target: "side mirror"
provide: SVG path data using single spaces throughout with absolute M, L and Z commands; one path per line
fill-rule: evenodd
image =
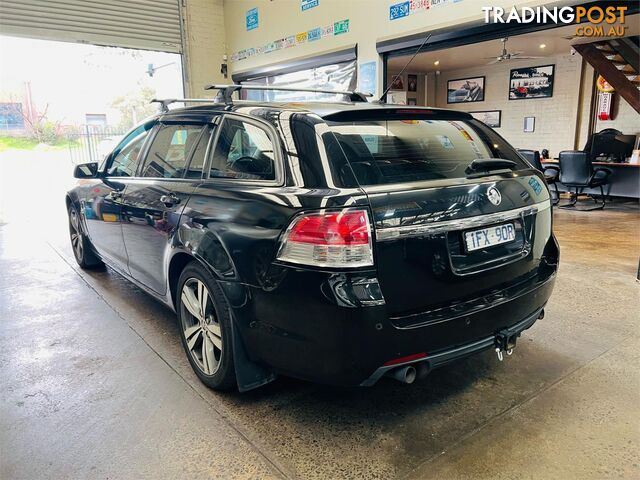
M 98 175 L 98 162 L 92 162 L 90 163 L 80 164 L 75 167 L 74 172 L 74 177 L 79 179 L 96 178 Z

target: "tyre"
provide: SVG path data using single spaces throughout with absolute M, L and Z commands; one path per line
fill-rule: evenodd
M 209 272 L 196 262 L 192 262 L 183 269 L 178 282 L 177 297 L 177 311 L 182 342 L 190 363 L 196 374 L 205 385 L 216 390 L 229 390 L 237 387 L 233 357 L 231 322 L 228 304 L 217 282 Z
M 103 267 L 103 263 L 95 253 L 91 243 L 82 230 L 82 225 L 78 211 L 75 206 L 70 205 L 68 209 L 69 223 L 69 228 L 71 244 L 74 256 L 79 266 L 83 269 L 94 269 Z

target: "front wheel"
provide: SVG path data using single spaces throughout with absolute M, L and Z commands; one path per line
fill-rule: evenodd
M 177 311 L 182 342 L 192 368 L 203 383 L 211 388 L 218 390 L 228 390 L 236 387 L 236 380 L 232 346 L 231 321 L 228 304 L 220 288 L 210 273 L 196 262 L 192 262 L 183 270 L 178 283 Z
M 80 267 L 84 269 L 95 269 L 103 266 L 103 263 L 100 259 L 94 252 L 90 241 L 83 232 L 79 214 L 75 206 L 70 205 L 68 209 L 70 240 L 75 259 Z

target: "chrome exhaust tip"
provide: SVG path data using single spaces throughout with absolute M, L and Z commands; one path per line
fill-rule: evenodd
M 406 384 L 410 384 L 414 382 L 417 375 L 416 370 L 413 366 L 409 365 L 410 366 L 400 367 L 389 372 L 389 375 L 401 382 Z

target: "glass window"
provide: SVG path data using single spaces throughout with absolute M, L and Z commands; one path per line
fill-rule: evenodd
M 214 152 L 210 173 L 210 177 L 217 177 L 256 180 L 275 180 L 274 148 L 271 139 L 264 129 L 251 123 L 236 119 L 226 118 L 221 125 L 221 129 Z
M 203 125 L 162 125 L 155 136 L 147 154 L 141 177 L 164 178 L 183 178 L 186 171 L 186 166 L 191 151 L 203 128 Z
M 140 154 L 145 141 L 154 124 L 147 124 L 137 128 L 128 135 L 118 146 L 112 154 L 112 159 L 106 171 L 107 176 L 122 177 L 128 177 L 135 176 L 140 160 Z
M 199 139 L 197 143 L 188 168 L 185 174 L 185 178 L 194 179 L 201 178 L 205 161 L 206 152 L 210 139 L 212 128 L 207 125 L 204 132 Z
M 474 159 L 505 158 L 516 162 L 516 168 L 527 168 L 518 155 L 503 139 L 476 121 L 406 119 L 408 120 L 390 120 L 347 122 L 329 122 L 330 127 L 338 140 L 346 157 L 349 162 L 360 185 L 369 185 L 408 182 L 412 181 L 445 179 L 465 177 L 467 168 Z

